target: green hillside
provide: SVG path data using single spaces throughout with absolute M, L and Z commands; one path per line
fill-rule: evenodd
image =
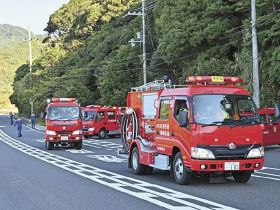
M 14 93 L 10 99 L 23 113 L 28 113 L 29 109 L 28 101 L 31 94 L 34 98 L 36 113 L 44 110 L 47 97 L 77 97 L 82 105 L 99 103 L 106 105 L 125 105 L 125 99 L 130 87 L 142 84 L 142 51 L 140 44 L 132 48 L 128 42 L 132 37 L 136 38 L 135 34 L 141 30 L 141 18 L 137 16 L 122 18 L 129 11 L 139 11 L 141 4 L 140 0 L 115 1 L 107 0 L 70 0 L 70 2 L 51 15 L 46 30 L 50 34 L 44 41 L 48 46 L 44 52 L 35 62 L 33 78 L 36 82 L 31 86 L 29 82 L 29 75 L 28 66 L 23 66 L 17 70 L 17 74 L 14 81 Z M 244 78 L 247 90 L 252 90 L 251 29 L 250 1 L 246 1 L 168 0 L 149 0 L 147 4 L 147 42 L 148 64 L 148 82 L 167 74 L 177 84 L 183 84 L 187 75 L 221 75 L 240 76 Z M 279 63 L 280 55 L 280 30 L 279 26 L 280 18 L 280 5 L 278 0 L 259 0 L 257 7 L 258 17 L 257 21 L 258 31 L 261 93 L 261 106 L 270 106 L 279 99 L 280 85 Z
M 6 25 L 0 25 L 0 111 L 3 112 L 12 111 L 16 111 L 16 107 L 11 104 L 9 98 L 13 91 L 12 89 L 12 85 L 15 74 L 16 69 L 23 64 L 28 60 L 28 43 L 23 41 L 28 37 L 28 31 L 22 28 L 9 25 L 5 24 Z M 38 50 L 35 49 L 35 53 L 38 54 Z M 37 48 L 38 48 L 38 44 L 35 44 Z

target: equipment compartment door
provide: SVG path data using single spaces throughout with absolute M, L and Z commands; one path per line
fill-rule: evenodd
M 112 131 L 117 130 L 119 129 L 119 125 L 116 113 L 115 111 L 107 111 L 107 115 L 108 121 L 106 128 L 108 131 Z

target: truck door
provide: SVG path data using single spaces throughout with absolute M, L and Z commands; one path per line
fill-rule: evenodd
M 119 129 L 118 119 L 117 118 L 116 111 L 107 111 L 107 115 L 108 121 L 106 128 L 109 131 L 115 131 Z
M 268 120 L 270 123 L 269 131 L 270 135 L 269 134 L 271 144 L 280 144 L 280 125 L 279 121 L 277 122 L 273 114 L 268 114 L 270 115 L 267 115 Z
M 265 114 L 261 115 L 261 122 L 263 122 L 263 132 L 264 144 L 265 146 L 269 145 L 280 144 L 280 129 L 279 122 L 276 122 L 276 121 L 273 116 L 273 115 L 268 114 Z
M 179 142 L 180 140 L 180 144 L 184 146 L 184 148 L 190 148 L 190 136 L 191 138 L 190 129 L 190 125 L 188 124 L 187 123 L 186 127 L 180 127 L 179 120 L 179 113 L 180 111 L 184 111 L 187 112 L 188 116 L 188 119 L 190 119 L 190 110 L 189 101 L 187 97 L 177 96 L 179 97 L 175 97 L 173 113 L 173 116 L 172 116 L 174 123 L 171 123 L 171 130 L 172 134 L 176 137 Z
M 171 114 L 170 109 L 171 99 L 173 98 L 161 98 L 160 101 L 160 105 L 158 113 L 158 117 L 156 121 L 155 127 L 156 133 L 155 137 L 155 141 L 157 148 L 158 152 L 162 154 L 166 154 L 168 155 L 172 154 L 172 150 L 174 138 L 171 133 L 170 130 L 170 121 L 169 119 Z
M 97 114 L 95 126 L 95 130 L 99 133 L 101 129 L 106 127 L 105 112 L 103 111 L 98 111 Z

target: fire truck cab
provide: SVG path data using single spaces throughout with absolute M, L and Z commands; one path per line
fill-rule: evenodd
M 64 146 L 69 145 L 74 147 L 80 150 L 82 147 L 82 118 L 80 106 L 75 98 L 54 98 L 48 101 L 46 121 L 46 131 L 45 138 L 46 148 L 49 150 L 53 149 L 54 145 L 58 145 L 59 144 Z
M 280 115 L 279 117 L 280 104 L 275 104 L 275 108 L 263 108 L 259 110 L 259 114 L 260 116 L 263 133 L 263 136 L 264 146 L 266 146 L 278 144 L 280 145 Z
M 129 157 L 128 166 L 138 175 L 152 173 L 153 168 L 170 171 L 177 184 L 189 184 L 192 175 L 223 176 L 232 176 L 236 182 L 244 183 L 248 181 L 253 172 L 262 168 L 264 160 L 263 138 L 257 109 L 249 92 L 241 86 L 242 79 L 235 77 L 205 76 L 192 76 L 187 78 L 187 85 L 183 87 L 173 86 L 165 81 L 155 81 L 139 87 L 134 88 L 128 93 L 127 104 L 128 108 L 122 121 L 122 138 L 124 149 L 128 149 Z
M 88 107 L 87 105 L 83 111 L 84 112 L 83 125 L 83 134 L 85 138 L 90 138 L 94 136 L 99 136 L 99 138 L 105 138 L 107 135 L 110 136 L 120 135 L 120 124 L 121 112 L 121 108 L 117 107 L 110 107 L 94 105 L 89 105 Z

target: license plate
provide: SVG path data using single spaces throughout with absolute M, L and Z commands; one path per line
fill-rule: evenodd
M 61 136 L 61 140 L 66 141 L 68 140 L 68 136 Z
M 239 162 L 225 162 L 224 166 L 224 170 L 230 170 L 228 171 L 233 170 L 239 170 L 240 166 Z

